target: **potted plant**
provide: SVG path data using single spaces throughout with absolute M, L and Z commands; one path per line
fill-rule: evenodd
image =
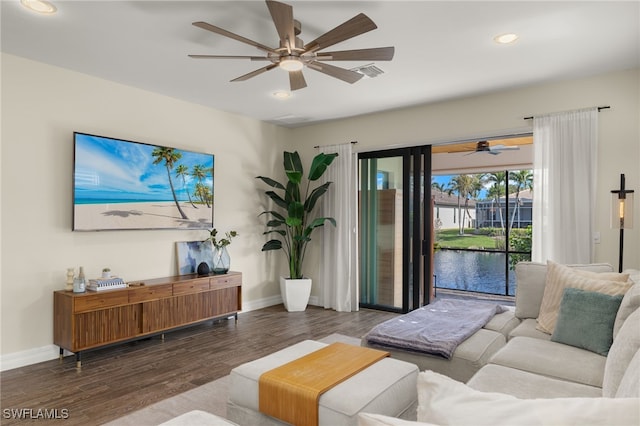
M 228 272 L 230 267 L 230 257 L 226 248 L 227 246 L 231 244 L 231 239 L 239 235 L 236 231 L 230 231 L 225 233 L 225 238 L 216 239 L 218 231 L 214 228 L 209 232 L 210 236 L 204 241 L 210 241 L 213 246 L 213 260 L 211 272 L 215 274 L 224 274 Z
M 102 269 L 102 277 L 103 279 L 107 279 L 111 278 L 111 272 L 110 268 L 107 267 Z
M 271 190 L 264 192 L 282 211 L 269 210 L 261 213 L 270 216 L 264 235 L 275 234 L 276 238 L 267 241 L 262 247 L 262 251 L 282 250 L 288 259 L 289 274 L 287 278 L 281 277 L 280 282 L 281 293 L 285 307 L 288 311 L 303 311 L 307 305 L 311 289 L 311 280 L 303 276 L 302 267 L 307 245 L 311 240 L 310 236 L 314 229 L 324 226 L 326 220 L 336 226 L 335 218 L 328 217 L 319 217 L 311 220 L 310 215 L 319 199 L 328 189 L 332 182 L 328 182 L 311 190 L 311 182 L 318 180 L 323 174 L 338 154 L 334 153 L 330 154 L 320 153 L 314 157 L 310 168 L 305 187 L 301 188 L 303 184 L 304 171 L 298 152 L 284 152 L 284 168 L 287 178 L 286 186 L 273 179 L 262 176 L 256 177 L 282 193 Z

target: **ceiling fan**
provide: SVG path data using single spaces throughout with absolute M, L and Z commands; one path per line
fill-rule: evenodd
M 193 22 L 194 26 L 222 35 L 255 47 L 265 52 L 265 56 L 196 55 L 189 55 L 189 57 L 199 59 L 203 58 L 212 59 L 247 59 L 253 61 L 268 61 L 268 65 L 236 78 L 230 81 L 244 81 L 277 67 L 288 71 L 291 91 L 298 90 L 307 86 L 302 70 L 305 66 L 310 69 L 320 72 L 352 84 L 362 78 L 363 74 L 347 69 L 328 64 L 326 61 L 387 61 L 392 59 L 394 54 L 394 47 L 387 47 L 325 52 L 320 51 L 331 46 L 377 28 L 374 22 L 365 14 L 361 13 L 310 42 L 305 44 L 298 36 L 301 31 L 301 23 L 293 18 L 293 7 L 287 4 L 272 0 L 265 0 L 280 39 L 279 47 L 272 48 L 205 22 Z
M 491 146 L 488 141 L 477 141 L 475 150 L 465 155 L 469 155 L 479 153 L 486 153 L 494 155 L 499 155 L 502 151 L 511 150 L 520 150 L 519 146 L 513 146 L 499 145 Z

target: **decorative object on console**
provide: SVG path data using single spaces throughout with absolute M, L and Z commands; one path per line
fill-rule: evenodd
M 199 153 L 136 142 L 75 132 L 74 136 L 73 215 L 73 231 L 84 231 L 139 229 L 197 229 L 213 227 L 213 205 L 214 189 L 213 178 L 214 158 L 212 154 Z
M 300 188 L 304 174 L 303 166 L 298 153 L 284 151 L 284 170 L 289 181 L 284 185 L 270 178 L 262 176 L 257 177 L 269 186 L 283 191 L 283 196 L 271 190 L 264 193 L 279 207 L 284 211 L 284 215 L 276 211 L 265 211 L 261 213 L 273 217 L 267 223 L 268 230 L 263 233 L 265 235 L 274 233 L 279 235 L 281 239 L 272 239 L 263 244 L 262 251 L 283 250 L 288 259 L 289 273 L 287 280 L 294 280 L 303 279 L 302 266 L 307 245 L 311 240 L 310 236 L 314 229 L 324 226 L 326 220 L 336 226 L 335 218 L 328 217 L 319 217 L 311 221 L 309 216 L 312 212 L 317 202 L 328 189 L 332 182 L 328 182 L 311 190 L 311 182 L 319 179 L 338 154 L 334 153 L 330 154 L 320 153 L 313 158 L 304 194 Z M 283 301 L 287 300 L 286 295 L 282 294 Z
M 67 268 L 67 270 L 66 277 L 67 275 L 66 285 L 65 289 L 68 291 L 72 291 L 73 289 L 74 280 L 75 272 L 75 268 Z
M 210 270 L 215 274 L 224 274 L 228 272 L 230 268 L 230 257 L 226 247 L 231 244 L 231 239 L 239 235 L 236 231 L 230 231 L 225 233 L 225 238 L 218 239 L 216 238 L 218 231 L 214 228 L 209 231 L 210 235 L 205 242 L 210 241 L 214 248 L 213 251 L 213 266 Z
M 111 272 L 110 268 L 103 268 L 102 273 L 102 277 L 103 279 L 107 279 L 111 278 Z
M 79 274 L 78 276 L 74 278 L 73 285 L 73 292 L 76 293 L 82 293 L 86 291 L 86 280 L 83 267 L 81 265 L 79 269 Z
M 198 266 L 197 270 L 197 274 L 200 276 L 208 275 L 210 272 L 210 270 L 208 264 L 205 262 L 201 262 Z
M 629 190 L 625 189 L 625 174 L 620 174 L 620 190 L 612 190 L 611 227 L 615 229 L 619 229 L 620 234 L 619 239 L 619 272 L 623 272 L 623 251 L 624 229 L 633 229 L 633 218 L 634 190 Z
M 122 278 L 113 277 L 108 279 L 91 279 L 87 288 L 88 290 L 95 291 L 101 291 L 114 289 L 119 288 L 126 288 L 127 285 Z
M 202 263 L 206 263 L 210 272 L 213 267 L 213 246 L 210 241 L 204 241 L 176 242 L 176 246 L 178 267 L 178 274 L 183 275 L 197 273 L 198 266 Z

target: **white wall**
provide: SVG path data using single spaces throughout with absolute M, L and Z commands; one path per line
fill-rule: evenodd
M 96 276 L 105 264 L 127 280 L 138 280 L 177 274 L 175 241 L 204 240 L 207 231 L 158 230 L 144 231 L 71 232 L 72 207 L 73 130 L 215 154 L 215 211 L 214 224 L 220 231 L 237 230 L 240 235 L 229 248 L 232 259 L 231 269 L 243 272 L 243 305 L 245 310 L 276 303 L 280 300 L 270 256 L 261 252 L 263 226 L 255 217 L 263 210 L 260 184 L 254 177 L 260 174 L 272 175 L 274 165 L 280 158 L 289 130 L 244 117 L 230 114 L 13 56 L 2 54 L 2 113 L 1 196 L 2 202 L 1 329 L 3 369 L 55 357 L 58 350 L 53 346 L 52 291 L 64 288 L 66 267 L 84 266 L 88 276 Z
M 603 110 L 599 115 L 599 148 L 598 152 L 596 225 L 601 235 L 601 243 L 596 246 L 595 261 L 611 263 L 616 269 L 618 264 L 618 231 L 609 228 L 610 191 L 619 187 L 619 174 L 625 173 L 628 188 L 636 191 L 634 211 L 640 213 L 640 70 L 636 69 L 575 80 L 545 84 L 369 115 L 295 129 L 292 135 L 302 156 L 312 156 L 316 151 L 312 146 L 337 144 L 358 140 L 355 151 L 369 151 L 388 148 L 392 146 L 411 146 L 532 132 L 532 122 L 522 118 L 534 115 L 588 107 L 610 105 L 611 109 Z M 640 226 L 635 226 L 633 230 L 625 231 L 624 268 L 640 268 Z M 314 249 L 308 253 L 306 270 L 313 279 L 318 275 L 318 251 Z M 319 286 L 315 284 L 311 295 L 320 295 Z

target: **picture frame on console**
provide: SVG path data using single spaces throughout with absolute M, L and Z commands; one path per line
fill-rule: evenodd
M 78 132 L 74 132 L 73 197 L 73 231 L 131 230 L 150 229 L 208 229 L 213 227 L 214 179 L 214 155 L 168 147 Z
M 198 272 L 198 266 L 203 262 L 207 264 L 209 270 L 213 270 L 213 246 L 211 241 L 189 241 L 187 242 L 176 242 L 176 246 L 178 269 L 178 274 L 181 275 L 193 274 Z

